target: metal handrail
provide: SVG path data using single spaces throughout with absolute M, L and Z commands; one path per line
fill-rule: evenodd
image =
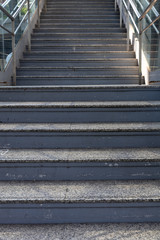
M 30 11 L 34 4 L 36 0 L 34 0 L 30 5 L 30 0 L 23 0 L 21 1 L 19 6 L 17 5 L 13 8 L 17 10 L 16 11 L 12 11 L 12 14 L 8 13 L 8 12 L 4 7 L 12 0 L 10 0 L 6 1 L 1 6 L 0 4 L 0 9 L 12 22 L 12 29 L 11 31 L 5 27 L 1 24 L 0 23 L 0 28 L 1 28 L 9 33 L 12 37 L 12 55 L 13 63 L 12 67 L 13 77 L 13 85 L 16 85 L 16 59 L 15 42 L 15 36 L 17 32 L 28 15 L 28 45 L 29 51 L 31 50 L 31 46 L 30 31 Z M 26 13 L 23 17 L 19 24 L 15 30 L 15 20 L 17 16 L 23 7 L 26 2 L 28 3 L 28 9 Z M 38 14 L 38 26 L 40 23 L 40 0 L 38 0 L 38 6 L 37 10 Z M 45 12 L 47 9 L 46 4 L 46 0 L 45 1 Z M 7 20 L 6 20 L 2 23 L 5 24 Z M 19 7 L 18 8 L 18 9 L 15 8 Z
M 0 9 L 6 16 L 7 14 L 7 18 L 8 17 L 13 21 L 14 21 L 14 17 L 9 14 L 11 13 L 7 13 L 9 12 L 3 7 L 1 6 L 3 5 L 0 5 Z

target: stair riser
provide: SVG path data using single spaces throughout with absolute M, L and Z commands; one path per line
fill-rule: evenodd
M 80 53 L 75 52 L 69 53 L 68 52 L 59 54 L 55 52 L 52 54 L 48 52 L 49 53 L 37 52 L 39 51 L 32 53 L 34 52 L 28 53 L 29 52 L 24 53 L 24 57 L 35 59 L 40 58 L 38 59 L 43 59 L 62 60 L 67 58 L 69 60 L 75 59 L 73 60 L 79 59 L 84 60 L 89 58 L 90 59 L 94 59 L 92 60 L 98 59 L 102 60 L 102 59 L 106 60 L 109 58 L 134 58 L 135 54 L 134 52 L 111 52 L 105 53 L 99 52 L 101 53 L 95 52 L 89 52 L 88 54 L 84 52 Z
M 94 21 L 94 20 L 97 21 L 97 19 L 102 21 L 103 20 L 107 21 L 108 20 L 119 20 L 119 16 L 118 15 L 116 16 L 111 13 L 109 14 L 104 13 L 106 14 L 102 15 L 99 15 L 101 14 L 97 15 L 91 14 L 92 15 L 85 14 L 87 15 L 82 14 L 84 15 L 77 14 L 73 15 L 72 16 L 68 14 L 69 15 L 63 15 L 65 14 L 59 15 L 41 15 L 41 20 L 43 20 L 47 19 L 51 20 L 66 19 L 66 20 L 68 19 L 72 21 L 73 24 L 73 19 L 81 19 L 85 20 L 83 19 L 89 20 L 87 19 Z
M 73 163 L 68 161 L 68 163 L 56 163 L 52 162 L 48 163 L 43 162 L 37 163 L 32 162 L 28 163 L 0 163 L 0 181 L 86 181 L 117 180 L 151 180 L 160 179 L 160 162 L 154 163 L 150 163 L 150 166 L 148 167 L 148 163 L 142 162 L 103 162 L 98 162 L 94 163 L 85 161 L 86 162 L 75 162 Z
M 43 51 L 49 51 L 47 50 L 54 51 L 58 51 L 56 50 L 65 51 L 72 51 L 70 52 L 79 51 L 113 51 L 111 50 L 117 51 L 115 50 L 120 51 L 126 51 L 127 49 L 127 47 L 125 46 L 116 46 L 116 44 L 114 48 L 114 46 L 110 46 L 102 47 L 104 46 L 96 47 L 89 47 L 91 46 L 86 47 L 68 46 L 64 47 L 54 46 L 56 47 L 52 46 L 33 46 L 32 45 L 31 50 L 35 51 L 39 51 L 38 50 L 42 52 Z M 132 50 L 132 47 L 130 47 L 130 50 Z
M 83 101 L 97 101 L 159 101 L 160 97 L 159 90 L 149 89 L 150 88 L 143 90 L 144 89 L 140 89 L 136 90 L 131 87 L 128 89 L 115 90 L 113 89 L 95 89 L 71 89 L 73 90 L 57 89 L 53 90 L 53 89 L 28 89 L 20 90 L 22 89 L 13 90 L 15 89 L 6 90 L 5 88 L 0 90 L 0 101 L 21 101 L 56 101 Z
M 113 33 L 111 32 L 116 33 L 124 33 L 127 31 L 123 28 L 124 29 L 116 28 L 112 27 L 114 28 L 109 29 L 105 28 L 107 29 L 101 28 L 92 28 L 94 29 L 81 28 L 75 29 L 77 28 L 67 28 L 69 29 L 62 28 L 64 29 L 58 28 L 38 29 L 34 29 L 33 33 L 47 33 L 48 35 L 48 32 L 54 33 L 58 34 L 56 33 L 61 33 L 61 34 L 65 33 L 69 34 L 70 33 L 84 33 L 86 32 L 87 34 L 91 32 L 92 34 L 95 33 L 103 33 L 108 32 Z
M 115 75 L 119 76 L 122 75 L 138 75 L 138 69 L 106 69 L 108 70 L 100 69 L 87 69 L 89 70 L 83 69 L 38 69 L 31 69 L 33 68 L 23 69 L 22 68 L 17 70 L 17 76 L 57 76 L 69 76 L 74 77 L 83 76 L 94 77 L 96 74 L 96 76 Z
M 67 223 L 109 223 L 113 222 L 118 223 L 127 222 L 125 223 L 133 222 L 131 223 L 144 222 L 160 222 L 160 204 L 151 202 L 147 203 L 143 202 L 134 203 L 89 203 L 47 203 L 36 204 L 32 203 L 24 204 L 17 203 L 9 204 L 0 204 L 0 224 L 34 224 Z
M 86 65 L 89 67 L 97 67 L 116 66 L 137 66 L 137 61 L 78 61 L 58 61 L 34 61 L 31 59 L 32 60 L 21 61 L 20 66 L 23 67 L 38 67 L 42 66 L 43 67 L 45 63 L 46 68 L 47 67 L 84 67 L 84 69 Z
M 26 148 L 35 149 L 43 148 L 46 149 L 74 149 L 72 148 L 79 149 L 94 149 L 123 148 L 139 148 L 158 148 L 160 140 L 160 132 L 156 131 L 157 132 L 147 132 L 143 131 L 135 132 L 89 132 L 91 131 L 83 132 L 49 132 L 51 131 L 45 132 L 41 131 L 37 132 L 18 132 L 14 131 L 14 132 L 8 131 L 10 132 L 0 132 L 0 148 L 15 149 L 21 149 L 19 148 L 28 149 Z
M 107 23 L 76 23 L 78 24 L 74 23 L 75 24 L 71 23 L 54 23 L 50 24 L 48 23 L 44 24 L 46 23 L 41 23 L 40 25 L 40 29 L 53 28 L 65 28 L 70 29 L 75 28 L 79 29 L 90 28 L 102 28 L 117 27 L 117 28 L 119 27 L 119 23 L 109 23 L 105 22 Z M 36 25 L 36 28 L 38 28 L 38 25 Z
M 82 79 L 70 78 L 50 78 L 50 79 L 46 77 L 47 78 L 42 78 L 24 77 L 17 77 L 17 85 L 20 86 L 29 86 L 33 85 L 37 86 L 41 85 L 45 86 L 50 85 L 75 85 L 73 86 L 80 85 L 121 85 L 128 84 L 126 85 L 134 84 L 138 84 L 138 76 L 136 77 L 132 77 L 132 76 L 130 77 L 117 78 L 107 79 L 108 78 L 104 79 L 100 78 L 101 77 L 94 79 L 95 78 L 90 79 L 80 78 Z
M 126 38 L 126 33 L 121 33 L 113 32 L 109 33 L 105 32 L 99 33 L 93 32 L 87 33 L 89 32 L 83 33 L 67 33 L 69 32 L 63 33 L 56 33 L 52 32 L 54 33 L 36 33 L 32 34 L 33 39 L 36 38 L 42 38 L 46 39 L 51 38 L 51 40 L 54 40 L 54 38 L 63 38 L 77 39 L 75 38 L 81 39 L 90 38 L 88 39 L 95 38 L 103 39 L 112 38 Z
M 124 37 L 124 39 L 108 39 L 104 40 L 98 39 L 80 39 L 82 40 L 76 39 L 67 39 L 69 38 L 61 39 L 47 39 L 41 40 L 43 39 L 34 38 L 33 40 L 32 38 L 31 45 L 33 47 L 37 45 L 37 44 L 41 44 L 45 46 L 47 43 L 47 45 L 51 44 L 55 45 L 54 44 L 61 46 L 67 46 L 73 44 L 71 45 L 85 44 L 89 45 L 98 44 L 105 44 L 103 45 L 112 44 L 125 44 L 126 46 L 127 41 Z
M 46 15 L 45 16 L 53 14 L 55 15 L 70 14 L 72 15 L 79 14 L 91 15 L 95 13 L 96 14 L 102 14 L 102 15 L 110 13 L 117 15 L 115 13 L 114 7 L 113 5 L 107 8 L 106 7 L 104 8 L 89 8 L 85 7 L 78 9 L 80 8 L 55 8 L 51 7 L 47 9 L 47 10 L 46 14 L 45 11 L 42 11 L 42 15 Z
M 99 18 L 92 20 L 94 19 L 82 19 L 84 18 L 78 19 L 79 18 L 75 19 L 74 18 L 74 23 L 79 24 L 84 23 L 82 24 L 86 23 L 88 24 L 93 23 L 91 24 L 95 23 L 96 25 L 96 23 L 101 24 L 99 23 L 108 24 L 115 24 L 115 23 L 119 25 L 119 19 L 97 19 Z M 71 19 L 44 19 L 41 18 L 40 21 L 40 23 L 45 24 L 43 23 L 48 24 L 52 24 L 50 23 L 56 24 L 60 23 L 63 24 L 68 23 L 73 24 L 73 20 Z
M 39 123 L 47 122 L 54 123 L 85 123 L 110 122 L 108 123 L 117 122 L 117 123 L 124 122 L 160 122 L 160 108 L 141 108 L 137 109 L 132 107 L 133 108 L 122 108 L 110 108 L 109 109 L 105 108 L 68 108 L 70 109 L 64 108 L 40 108 L 42 109 L 34 108 L 16 108 L 0 109 L 0 123 Z

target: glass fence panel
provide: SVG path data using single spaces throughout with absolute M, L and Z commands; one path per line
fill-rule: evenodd
M 9 61 L 12 55 L 12 47 L 11 34 L 10 34 L 6 31 L 4 29 L 0 28 L 0 69 L 3 70 L 5 69 L 5 67 Z M 11 21 L 1 10 L 0 12 L 0 24 L 6 28 L 10 31 L 12 31 L 12 28 Z
M 21 7 L 21 3 L 24 1 L 22 0 L 10 0 L 12 1 L 7 1 L 7 4 L 3 3 L 4 6 L 7 11 L 12 15 L 19 9 L 18 13 L 15 18 L 15 45 L 18 43 L 26 28 L 28 24 L 28 13 L 27 15 L 28 9 L 28 1 L 26 0 Z M 5 68 L 12 56 L 12 36 L 6 31 L 1 28 L 0 29 L 0 69 L 1 71 L 5 69 Z M 11 33 L 12 31 L 12 23 L 10 19 L 0 10 L 0 24 L 10 31 Z M 30 0 L 30 7 L 33 2 L 35 2 L 30 10 L 30 19 L 31 19 L 37 7 L 38 1 Z
M 142 48 L 147 61 L 149 66 L 150 66 L 151 71 L 158 69 L 160 67 L 159 62 L 159 40 L 160 36 L 157 32 L 157 26 L 160 25 L 160 22 L 157 22 L 158 25 L 153 25 L 144 32 L 142 36 L 142 44 L 143 42 Z M 147 18 L 144 18 L 143 21 L 143 27 L 145 27 L 149 25 L 149 22 Z
M 15 30 L 16 28 L 15 43 L 17 44 L 26 28 L 28 24 L 28 15 L 26 15 L 26 14 L 28 10 L 28 4 L 26 0 L 24 4 L 23 5 L 23 6 L 16 17 L 15 18 Z
M 0 69 L 3 70 L 4 70 L 12 55 L 12 46 L 11 35 L 7 32 L 6 31 L 1 29 L 0 34 Z
M 30 17 L 32 17 L 33 16 L 38 4 L 38 0 L 35 1 L 35 3 L 34 0 L 30 0 L 30 7 L 32 4 L 34 2 L 33 6 L 31 7 L 30 12 Z

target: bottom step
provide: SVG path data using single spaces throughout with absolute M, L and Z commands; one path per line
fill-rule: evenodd
M 130 222 L 160 222 L 160 181 L 117 181 L 89 182 L 85 181 L 85 182 L 38 182 L 40 183 L 35 182 L 23 183 L 25 182 L 0 183 L 0 224 L 36 224 L 59 223 L 85 223 Z
M 159 240 L 160 232 L 160 223 L 148 223 L 150 224 L 144 223 L 137 224 L 133 223 L 132 224 L 128 223 L 116 224 L 75 224 L 43 225 L 16 225 L 12 226 L 10 225 L 6 225 L 0 226 L 0 239 L 7 240 L 65 240 Z

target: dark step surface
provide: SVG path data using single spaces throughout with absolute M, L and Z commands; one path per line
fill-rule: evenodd
M 123 149 L 91 150 L 71 150 L 37 149 L 23 149 L 11 150 L 6 148 L 0 150 L 0 181 L 65 181 L 88 181 L 92 180 L 96 181 L 105 180 L 151 180 L 160 179 L 160 149 Z
M 159 200 L 160 189 L 159 180 L 155 181 L 120 181 L 86 182 L 75 182 L 31 182 L 27 183 L 13 182 L 8 183 L 4 182 L 0 184 L 0 190 L 1 194 L 0 199 L 0 223 L 7 224 L 13 223 L 15 224 L 54 223 L 94 223 L 96 218 L 96 223 L 115 222 L 159 222 L 160 218 L 160 205 Z
M 52 51 L 56 50 L 63 51 L 82 51 L 111 51 L 114 47 L 114 51 L 118 50 L 119 51 L 125 51 L 127 48 L 125 44 L 123 45 L 114 44 L 100 45 L 72 45 L 66 44 L 66 47 L 64 44 L 63 46 L 59 45 L 48 44 L 46 45 L 38 45 L 38 44 L 36 45 L 31 47 L 31 50 L 36 51 L 45 51 L 49 50 Z M 130 50 L 132 50 L 132 48 L 130 45 Z
M 112 123 L 143 122 L 156 122 L 160 121 L 160 102 L 92 102 L 75 102 L 52 102 L 48 103 L 44 102 L 29 102 L 23 103 L 17 102 L 9 103 L 0 103 L 0 123 L 46 123 L 93 123 L 104 122 Z
M 9 102 L 18 101 L 18 102 L 25 101 L 23 102 L 32 101 L 41 101 L 45 102 L 52 101 L 83 101 L 160 101 L 160 87 L 156 86 L 129 86 L 125 85 L 121 86 L 114 85 L 116 86 L 100 85 L 99 86 L 93 85 L 88 86 L 83 85 L 79 86 L 69 86 L 64 85 L 60 86 L 29 86 L 25 87 L 21 86 L 11 87 L 0 87 L 0 102 L 6 102 L 11 101 Z
M 128 59 L 120 59 L 116 58 L 104 60 L 95 60 L 89 59 L 81 60 L 83 59 L 72 60 L 68 60 L 67 58 L 62 60 L 54 59 L 56 60 L 48 59 L 49 60 L 34 59 L 24 58 L 26 59 L 20 60 L 20 66 L 23 67 L 38 67 L 42 66 L 43 67 L 45 63 L 46 68 L 47 67 L 85 67 L 86 65 L 89 67 L 95 67 L 118 66 L 137 66 L 137 60 L 135 59 L 130 58 Z
M 86 59 L 102 59 L 119 58 L 133 58 L 135 57 L 135 53 L 131 51 L 130 52 L 124 51 L 102 51 L 98 50 L 100 51 L 38 51 L 26 52 L 24 53 L 24 57 L 35 59 L 39 58 L 44 60 L 53 59 L 57 59 L 62 60 L 66 58 L 69 59 L 78 59 L 80 58 L 85 60 Z
M 17 85 L 22 86 L 31 86 L 31 85 L 35 86 L 42 85 L 40 86 L 55 85 L 69 85 L 67 86 L 74 85 L 93 85 L 93 84 L 98 86 L 101 85 L 121 85 L 123 86 L 124 84 L 133 85 L 138 84 L 138 75 L 124 75 L 119 76 L 115 75 L 99 76 L 86 76 L 72 77 L 68 76 L 68 78 L 65 74 L 65 76 L 52 76 L 48 77 L 36 76 L 17 76 Z
M 0 124 L 0 148 L 11 148 L 15 149 L 22 148 L 28 149 L 27 148 L 35 149 L 42 148 L 46 149 L 51 148 L 59 149 L 64 148 L 73 149 L 71 148 L 80 149 L 91 149 L 120 148 L 124 148 L 124 146 L 127 148 L 158 148 L 160 140 L 160 123 L 104 123 L 66 124 L 60 124 L 46 123 L 40 124 L 36 123 L 28 124 L 18 123 L 16 124 Z
M 72 68 L 64 67 L 22 67 L 18 69 L 17 70 L 17 76 L 41 76 L 41 77 L 45 76 L 52 77 L 56 77 L 61 76 L 65 78 L 66 77 L 72 77 L 77 78 L 75 77 L 80 77 L 82 78 L 84 76 L 89 78 L 92 77 L 101 77 L 101 76 L 105 78 L 105 76 L 107 77 L 111 75 L 113 75 L 113 76 L 117 74 L 117 77 L 121 76 L 125 77 L 125 75 L 130 75 L 130 76 L 134 75 L 138 75 L 138 67 L 134 66 L 124 67 L 118 67 L 114 66 L 116 67 L 98 67 L 83 67 L 85 68 L 77 67 Z

